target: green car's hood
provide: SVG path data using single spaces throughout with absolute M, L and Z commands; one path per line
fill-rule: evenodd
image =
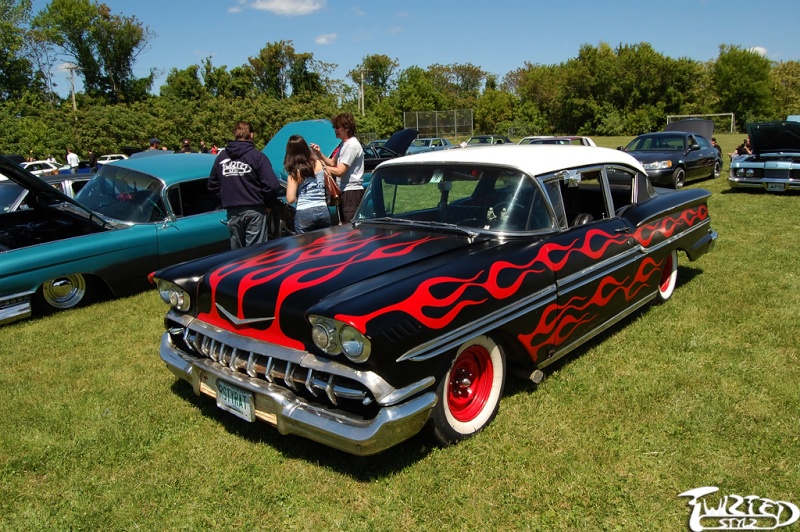
M 76 210 L 88 217 L 96 220 L 102 225 L 106 224 L 104 218 L 100 215 L 92 211 L 47 183 L 43 180 L 27 171 L 17 164 L 4 157 L 0 156 L 0 174 L 13 181 L 24 188 L 28 190 L 30 195 L 34 196 L 33 203 L 38 206 L 45 207 L 58 204 L 68 204 L 73 208 L 70 210 Z
M 329 154 L 334 150 L 339 143 L 339 139 L 335 135 L 331 122 L 326 119 L 316 119 L 289 123 L 281 128 L 270 140 L 262 151 L 269 159 L 278 178 L 285 182 L 288 177 L 283 165 L 286 147 L 289 137 L 296 134 L 302 136 L 309 144 L 313 143 L 320 146 L 322 153 Z

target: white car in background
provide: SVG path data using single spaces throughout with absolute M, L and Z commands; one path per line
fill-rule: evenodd
M 522 145 L 527 144 L 539 144 L 562 145 L 574 145 L 597 146 L 591 138 L 582 136 L 528 136 L 530 137 L 525 137 L 518 142 Z
M 69 166 L 60 166 L 56 163 L 45 160 L 39 160 L 35 161 L 28 161 L 20 163 L 20 165 L 31 173 L 38 176 L 45 176 L 58 174 L 60 169 L 69 169 Z
M 120 160 L 128 159 L 128 156 L 124 154 L 110 154 L 101 156 L 97 159 L 98 164 L 104 164 Z

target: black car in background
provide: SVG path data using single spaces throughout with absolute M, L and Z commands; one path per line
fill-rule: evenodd
M 419 132 L 416 130 L 407 128 L 396 132 L 382 145 L 363 145 L 364 155 L 364 172 L 369 173 L 373 171 L 377 165 L 386 160 L 392 159 L 406 154 L 406 151 L 417 136 Z
M 664 186 L 677 189 L 681 188 L 687 180 L 702 178 L 719 178 L 721 171 L 722 161 L 718 150 L 711 145 L 710 138 L 713 133 L 713 122 L 709 120 L 691 119 L 668 124 L 665 132 L 648 133 L 638 136 L 623 149 L 634 156 L 644 167 L 652 184 L 656 186 Z

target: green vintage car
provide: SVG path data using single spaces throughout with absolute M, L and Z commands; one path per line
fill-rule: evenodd
M 229 235 L 219 200 L 208 192 L 206 184 L 215 156 L 207 154 L 160 154 L 156 156 L 134 158 L 105 165 L 77 195 L 72 199 L 7 159 L 0 157 L 0 174 L 30 190 L 26 208 L 0 215 L 0 325 L 37 314 L 74 307 L 98 298 L 124 296 L 149 287 L 148 274 L 159 268 L 229 249 Z

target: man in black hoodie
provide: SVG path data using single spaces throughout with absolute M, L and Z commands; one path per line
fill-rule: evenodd
M 208 189 L 221 198 L 223 207 L 227 210 L 227 223 L 230 233 L 231 248 L 235 249 L 267 241 L 267 219 L 269 211 L 276 200 L 280 185 L 269 160 L 265 154 L 255 148 L 253 142 L 253 129 L 249 122 L 239 121 L 234 128 L 234 139 L 218 155 L 213 165 L 208 182 Z

